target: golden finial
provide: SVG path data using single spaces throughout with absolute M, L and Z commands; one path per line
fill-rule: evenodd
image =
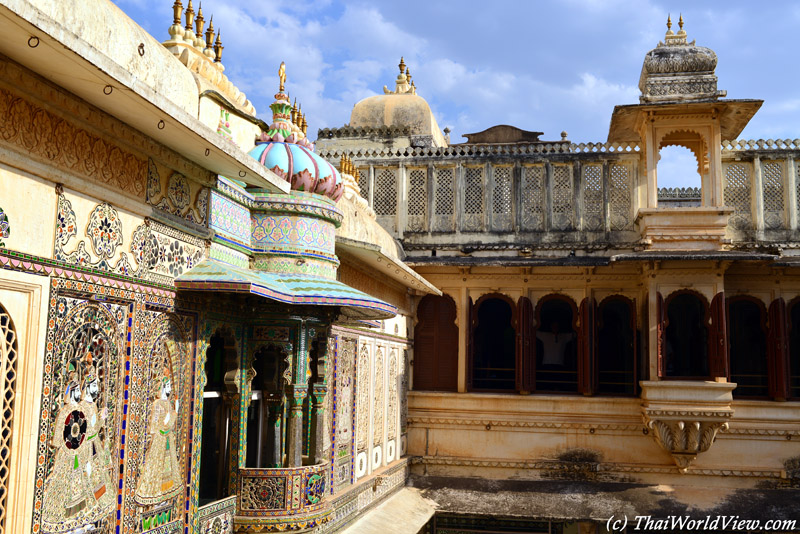
M 411 83 L 412 76 L 410 74 L 410 68 L 409 70 L 407 66 L 405 72 L 408 83 Z
M 679 19 L 679 29 L 682 30 L 683 30 L 684 22 L 682 15 L 683 14 L 680 14 Z
M 213 14 L 209 22 L 209 25 L 205 33 L 206 41 L 206 48 L 209 49 L 213 48 L 215 33 L 213 27 Z
M 203 32 L 204 26 L 204 18 L 202 14 L 202 3 L 200 3 L 196 18 L 195 20 L 196 34 L 198 38 L 202 39 Z
M 183 7 L 181 0 L 175 0 L 173 7 L 174 16 L 173 23 L 175 25 L 181 25 Z
M 291 119 L 292 123 L 296 125 L 297 124 L 298 108 L 297 101 L 295 97 L 291 112 Z
M 668 18 L 667 23 L 668 30 L 671 30 L 672 24 L 671 17 L 672 16 L 668 14 Z
M 186 13 L 186 25 L 185 29 L 189 31 L 193 31 L 194 13 L 192 4 L 192 0 L 189 0 L 186 10 L 185 15 Z
M 303 114 L 302 117 L 302 130 L 304 135 L 306 135 L 308 127 L 308 122 L 307 122 L 305 114 Z
M 402 56 L 399 65 L 400 74 L 403 74 L 405 70 L 406 66 L 404 62 L 404 58 Z
M 281 62 L 278 73 L 280 83 L 279 87 L 279 91 L 282 92 L 284 91 L 285 81 L 286 81 L 285 66 L 285 62 Z
M 217 34 L 216 41 L 214 46 L 215 58 L 214 62 L 221 62 L 222 52 L 224 48 L 222 45 L 221 36 L 221 29 Z

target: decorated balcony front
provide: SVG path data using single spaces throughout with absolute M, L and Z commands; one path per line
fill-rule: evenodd
M 325 496 L 328 485 L 328 462 L 322 462 L 315 465 L 290 468 L 277 468 L 259 469 L 247 468 L 239 470 L 238 504 L 235 518 L 236 532 L 247 532 L 303 531 L 320 525 L 328 521 L 331 510 Z

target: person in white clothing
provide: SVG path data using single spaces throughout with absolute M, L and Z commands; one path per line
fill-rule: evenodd
M 541 330 L 537 330 L 536 336 L 542 343 L 543 352 L 542 365 L 565 366 L 565 357 L 567 345 L 574 339 L 576 334 L 573 332 L 559 333 L 559 326 L 557 321 L 551 322 L 551 332 L 546 332 Z

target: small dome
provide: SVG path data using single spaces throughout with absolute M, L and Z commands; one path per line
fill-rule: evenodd
M 639 83 L 641 103 L 662 103 L 715 101 L 720 97 L 725 97 L 726 91 L 717 91 L 717 78 L 714 73 L 717 63 L 717 56 L 710 48 L 697 46 L 694 41 L 688 42 L 681 17 L 679 23 L 680 29 L 676 34 L 671 30 L 672 22 L 668 17 L 667 25 L 668 29 L 663 42 L 659 42 L 657 47 L 647 53 L 644 60 Z
M 388 94 L 369 97 L 360 101 L 355 105 L 351 114 L 350 127 L 385 128 L 407 128 L 411 135 L 441 135 L 438 124 L 427 102 L 420 96 L 413 94 Z
M 328 162 L 306 147 L 291 143 L 267 141 L 257 143 L 249 154 L 267 168 L 291 184 L 291 189 L 324 195 L 338 201 L 344 193 L 344 182 L 337 170 Z

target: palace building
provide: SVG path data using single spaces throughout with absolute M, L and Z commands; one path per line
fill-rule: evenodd
M 726 100 L 717 87 L 715 52 L 688 41 L 683 25 L 644 57 L 640 104 L 615 107 L 607 143 L 539 140 L 544 134 L 499 124 L 453 145 L 402 62 L 394 89 L 356 103 L 348 126 L 321 129 L 315 143 L 309 139 L 307 118 L 288 96 L 304 90 L 292 85 L 291 65 L 274 65 L 279 81 L 270 110 L 257 110 L 225 72 L 220 30 L 193 0 L 176 0 L 165 42 L 152 37 L 110 1 L 9 0 L 0 4 L 0 389 L 0 534 L 205 534 L 277 532 L 408 533 L 605 532 L 609 517 L 728 514 L 747 519 L 795 519 L 800 479 L 800 221 L 800 141 L 737 141 L 761 100 Z M 666 190 L 658 182 L 659 150 L 676 144 L 696 156 L 698 189 Z

